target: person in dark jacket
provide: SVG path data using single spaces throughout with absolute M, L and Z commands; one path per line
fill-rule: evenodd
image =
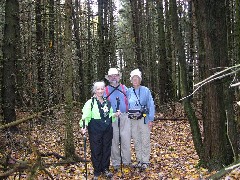
M 107 99 L 103 97 L 105 90 L 105 83 L 101 81 L 94 83 L 92 91 L 93 91 L 93 97 L 86 102 L 82 110 L 83 114 L 82 113 L 82 118 L 79 123 L 81 128 L 83 125 L 83 121 L 85 121 L 85 128 L 82 128 L 82 133 L 84 133 L 88 130 L 91 154 L 91 160 L 93 165 L 94 171 L 94 175 L 93 180 L 97 180 L 101 174 L 105 175 L 107 178 L 111 178 L 113 175 L 109 170 L 110 163 L 111 149 L 113 134 L 112 122 L 115 122 L 116 117 L 120 115 L 120 112 L 113 113 L 113 109 L 112 109 L 111 104 Z

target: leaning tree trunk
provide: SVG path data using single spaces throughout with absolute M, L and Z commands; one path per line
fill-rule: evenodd
M 20 37 L 19 32 L 20 34 L 19 17 L 19 4 L 18 0 L 7 0 L 5 6 L 5 23 L 4 27 L 3 50 L 3 79 L 2 90 L 3 108 L 3 112 L 5 124 L 16 120 L 15 104 L 16 98 L 16 93 L 15 95 L 16 87 L 16 83 L 15 85 L 16 77 L 16 72 L 15 65 L 17 58 L 18 60 L 18 55 L 16 50 L 19 48 Z
M 225 110 L 226 105 L 224 101 L 225 98 L 231 98 L 229 97 L 224 97 L 224 94 L 226 83 L 219 80 L 217 80 L 204 86 L 203 87 L 203 115 L 204 141 L 204 158 L 202 159 L 205 164 L 210 170 L 215 169 L 219 169 L 225 165 L 227 165 L 232 162 L 233 154 L 228 141 L 226 124 L 227 120 Z M 217 71 L 219 71 L 218 67 L 224 68 L 228 64 L 227 37 L 226 12 L 226 4 L 228 4 L 225 0 L 213 1 L 205 0 L 203 1 L 193 0 L 196 11 L 200 36 L 203 40 L 203 42 L 205 53 L 204 59 L 201 59 L 203 70 L 203 79 L 207 78 L 214 74 Z
M 186 97 L 188 95 L 189 91 L 188 86 L 187 75 L 187 71 L 185 57 L 184 44 L 183 39 L 179 30 L 176 0 L 170 0 L 170 5 L 172 17 L 172 28 L 176 46 L 176 50 L 178 53 L 179 63 L 180 69 L 181 89 L 182 97 Z M 190 124 L 192 136 L 193 136 L 193 142 L 198 155 L 199 155 L 200 159 L 203 157 L 202 140 L 197 118 L 192 107 L 190 103 L 190 99 L 188 98 L 184 98 L 183 101 L 184 109 L 187 114 L 188 119 Z

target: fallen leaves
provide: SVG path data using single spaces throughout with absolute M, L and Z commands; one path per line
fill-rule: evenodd
M 123 175 L 120 171 L 114 174 L 113 179 L 173 179 L 177 180 L 184 179 L 204 179 L 210 174 L 207 169 L 201 168 L 198 167 L 199 159 L 198 155 L 197 155 L 193 145 L 189 124 L 186 120 L 180 121 L 171 121 L 166 120 L 162 121 L 155 121 L 151 134 L 151 142 L 152 148 L 150 160 L 151 164 L 147 170 L 143 172 L 137 169 L 130 167 L 122 167 Z M 57 114 L 57 119 L 46 122 L 46 124 L 33 124 L 30 132 L 24 129 L 18 135 L 14 135 L 16 142 L 24 142 L 23 144 L 16 146 L 9 146 L 15 158 L 27 160 L 33 164 L 36 159 L 36 155 L 28 149 L 29 144 L 26 139 L 28 133 L 30 133 L 31 139 L 40 152 L 45 153 L 50 152 L 54 152 L 64 156 L 64 115 L 62 112 Z M 46 168 L 46 169 L 56 180 L 73 179 L 79 180 L 84 179 L 86 171 L 84 162 L 65 165 L 53 165 Z M 78 113 L 75 113 L 74 129 L 76 153 L 81 157 L 84 157 L 83 139 L 78 125 L 78 121 L 80 118 Z M 87 140 L 87 158 L 90 162 L 87 163 L 88 179 L 93 178 L 93 168 L 90 159 L 90 154 L 89 143 Z M 62 159 L 59 159 L 54 156 L 50 156 L 46 157 L 42 157 L 42 163 L 45 164 L 57 163 Z M 239 175 L 239 167 L 226 177 L 228 179 L 236 179 Z M 49 179 L 48 175 L 44 171 L 38 170 L 38 180 L 45 179 Z M 28 175 L 28 172 L 23 172 L 20 174 L 15 174 L 8 179 L 14 179 L 14 176 L 19 176 L 23 179 L 27 179 Z M 132 161 L 135 162 L 136 160 L 133 143 L 132 146 Z M 0 153 L 0 157 L 4 157 L 2 153 Z M 113 169 L 111 166 L 110 169 L 113 173 Z M 102 176 L 101 179 L 105 179 Z

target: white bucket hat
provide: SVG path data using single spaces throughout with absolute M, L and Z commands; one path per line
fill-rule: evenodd
M 118 74 L 120 76 L 120 80 L 122 76 L 122 72 L 121 74 L 120 71 L 116 68 L 111 68 L 108 70 L 108 74 L 106 76 L 105 74 L 105 79 L 109 80 L 109 76 L 112 75 Z
M 142 74 L 140 70 L 138 69 L 133 69 L 135 70 L 131 71 L 130 76 L 130 80 L 132 80 L 133 76 L 137 75 L 141 80 L 142 78 Z

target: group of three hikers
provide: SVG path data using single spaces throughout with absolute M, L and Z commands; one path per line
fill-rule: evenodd
M 134 69 L 130 74 L 130 80 L 132 84 L 132 87 L 128 88 L 120 82 L 122 75 L 120 71 L 116 68 L 110 68 L 105 78 L 110 82 L 106 87 L 104 81 L 98 81 L 93 84 L 92 90 L 93 96 L 85 104 L 82 110 L 83 114 L 79 124 L 82 129 L 82 133 L 85 134 L 88 130 L 91 154 L 91 159 L 94 170 L 94 175 L 93 179 L 97 180 L 101 174 L 110 179 L 114 174 L 109 170 L 110 160 L 115 172 L 117 172 L 122 166 L 127 167 L 129 166 L 139 168 L 143 170 L 148 169 L 150 162 L 150 153 L 151 149 L 150 144 L 150 133 L 153 123 L 155 111 L 155 105 L 149 88 L 141 85 L 142 77 L 142 72 L 138 69 Z M 133 166 L 131 160 L 131 139 L 133 139 L 137 162 Z

